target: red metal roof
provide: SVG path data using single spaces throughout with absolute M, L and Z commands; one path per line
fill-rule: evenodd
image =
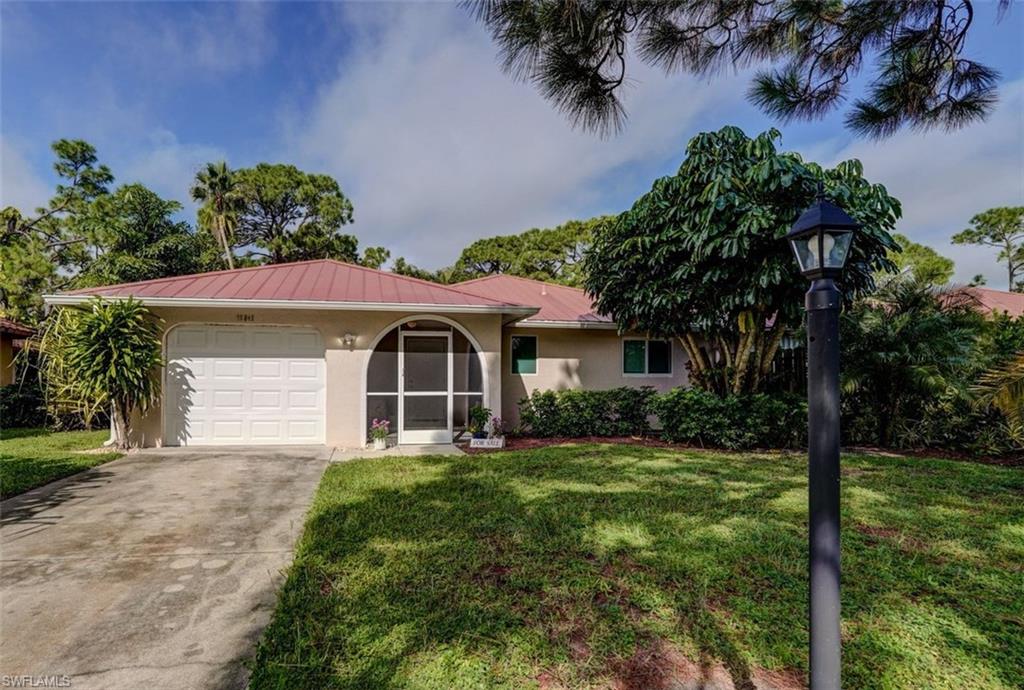
M 35 333 L 34 329 L 28 326 L 6 318 L 0 318 L 0 332 L 8 334 L 18 338 L 25 338 L 31 336 Z
M 447 305 L 486 307 L 514 307 L 531 305 L 511 301 L 508 295 L 485 296 L 427 281 L 332 260 L 307 261 L 228 270 L 77 290 L 65 293 L 71 295 L 92 295 L 109 297 L 164 298 L 184 299 L 296 301 Z
M 962 291 L 971 295 L 977 300 L 979 310 L 990 314 L 1005 313 L 1012 317 L 1018 317 L 1024 315 L 1024 294 L 981 287 L 963 287 Z
M 511 300 L 519 304 L 535 306 L 541 308 L 537 314 L 528 317 L 523 321 L 576 322 L 599 324 L 613 324 L 611 319 L 596 312 L 590 299 L 583 290 L 571 287 L 508 275 L 493 275 L 477 279 L 458 283 L 453 286 L 461 291 L 487 298 Z

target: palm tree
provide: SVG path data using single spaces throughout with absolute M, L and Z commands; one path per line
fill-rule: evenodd
M 973 388 L 980 406 L 991 405 L 1004 414 L 1011 427 L 1018 428 L 1024 427 L 1024 352 L 1019 352 L 1010 360 L 983 373 L 979 381 Z
M 197 215 L 200 227 L 212 232 L 224 251 L 229 268 L 234 268 L 233 254 L 229 240 L 237 222 L 237 216 L 240 204 L 235 176 L 224 161 L 214 163 L 208 163 L 205 169 L 198 172 L 191 190 L 192 199 L 202 204 Z
M 906 274 L 891 278 L 869 297 L 858 302 L 842 315 L 843 387 L 855 407 L 874 421 L 876 441 L 882 447 L 890 445 L 897 422 L 928 399 L 944 392 L 967 393 L 961 374 L 970 365 L 975 339 L 980 331 L 982 318 L 977 312 L 973 298 L 963 291 L 940 289 Z

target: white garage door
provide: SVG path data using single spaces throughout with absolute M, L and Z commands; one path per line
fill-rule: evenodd
M 177 327 L 169 333 L 167 341 L 167 369 L 165 383 L 165 445 L 266 444 L 317 444 L 325 442 L 325 372 L 324 347 L 318 331 L 308 328 L 198 325 Z

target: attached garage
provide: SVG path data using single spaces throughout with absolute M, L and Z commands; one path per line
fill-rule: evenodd
M 167 333 L 164 411 L 164 445 L 320 444 L 325 442 L 325 348 L 319 332 L 314 329 L 298 327 L 211 325 L 180 325 Z

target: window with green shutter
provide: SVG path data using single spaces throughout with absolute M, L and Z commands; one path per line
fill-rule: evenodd
M 537 370 L 537 336 L 522 336 L 514 335 L 511 339 L 511 373 L 516 374 L 536 374 Z

